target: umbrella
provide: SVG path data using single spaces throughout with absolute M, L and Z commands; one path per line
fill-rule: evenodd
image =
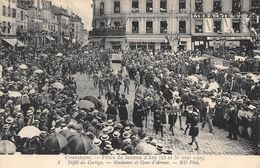
M 60 57 L 64 55 L 61 53 L 59 53 L 55 56 Z
M 94 103 L 91 102 L 87 100 L 82 100 L 78 103 L 78 107 L 82 109 L 83 108 L 89 109 L 90 108 L 95 108 L 95 107 Z
M 258 55 L 253 58 L 257 59 L 260 59 L 260 55 Z
M 12 142 L 8 140 L 1 140 L 0 143 L 0 154 L 14 154 L 16 151 L 16 145 Z
M 23 70 L 28 69 L 28 66 L 24 64 L 22 64 L 18 67 L 21 69 L 25 69 Z
M 22 129 L 18 134 L 21 138 L 32 138 L 36 136 L 39 136 L 41 132 L 39 129 L 34 126 L 27 126 L 23 128 Z
M 58 82 L 56 82 L 52 84 L 52 87 L 58 89 L 62 89 L 60 90 L 64 89 L 64 85 Z
M 45 151 L 47 154 L 60 153 L 61 150 L 67 146 L 67 141 L 66 139 L 62 134 L 58 133 L 53 133 L 55 134 L 51 134 L 46 137 L 45 136 L 44 143 Z
M 41 69 L 38 69 L 34 71 L 35 74 L 39 74 L 44 73 Z
M 17 99 L 16 104 L 17 105 L 22 104 L 20 105 L 29 104 L 31 103 L 28 96 L 25 95 Z
M 81 134 L 79 135 L 77 135 L 73 136 L 73 137 L 70 141 L 68 145 L 68 146 L 70 149 L 70 154 L 86 154 L 92 149 L 93 149 L 91 141 L 88 137 Z
M 187 80 L 198 83 L 199 81 L 199 79 L 195 76 L 191 75 L 191 76 L 186 77 Z
M 206 90 L 212 91 L 213 90 L 217 90 L 219 88 L 219 84 L 216 82 L 212 82 L 209 84 L 209 88 Z
M 71 139 L 74 135 L 75 136 L 80 134 L 76 132 L 72 132 L 68 130 L 61 130 L 59 133 L 63 135 L 63 136 L 67 138 L 67 139 L 69 143 Z
M 0 92 L 0 96 L 3 96 L 4 94 L 1 90 Z
M 151 155 L 155 155 L 160 153 L 159 152 L 156 147 L 150 144 L 144 142 L 140 142 L 142 143 L 139 143 L 136 147 L 134 151 L 134 154 Z
M 23 95 L 19 92 L 13 91 L 9 91 L 8 93 L 9 97 L 21 97 Z
M 101 150 L 100 147 L 94 144 L 92 144 L 92 149 L 88 151 L 88 154 L 91 155 L 100 155 L 101 154 Z
M 38 55 L 41 57 L 48 57 L 48 55 L 43 53 Z
M 245 61 L 246 57 L 238 56 L 237 56 L 234 57 L 236 62 L 238 60 Z
M 236 73 L 241 71 L 240 70 L 240 69 L 235 67 L 234 68 L 233 66 L 232 71 Z
M 8 66 L 7 71 L 12 71 L 13 69 L 13 67 L 9 67 Z
M 83 100 L 87 100 L 93 103 L 94 103 L 95 107 L 98 108 L 102 107 L 102 103 L 99 101 L 93 96 L 87 96 L 83 98 Z

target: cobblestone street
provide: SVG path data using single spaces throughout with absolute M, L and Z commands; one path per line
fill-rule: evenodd
M 158 141 L 168 147 L 172 148 L 174 154 L 188 154 L 215 155 L 215 154 L 219 155 L 223 154 L 228 155 L 252 155 L 256 152 L 256 148 L 254 143 L 246 139 L 239 137 L 239 141 L 233 141 L 226 138 L 228 132 L 224 130 L 214 127 L 215 134 L 209 133 L 207 125 L 203 130 L 200 129 L 198 140 L 199 145 L 200 149 L 198 151 L 194 150 L 196 145 L 192 146 L 188 144 L 191 140 L 191 137 L 188 135 L 184 135 L 182 130 L 179 129 L 179 121 L 177 121 L 176 126 L 174 130 L 176 135 L 173 137 L 169 131 L 169 124 L 164 129 L 164 137 L 156 136 L 152 125 L 148 125 L 148 128 L 144 128 L 148 136 L 157 137 Z M 92 79 L 89 79 L 87 75 L 83 74 L 77 74 L 72 76 L 77 80 L 78 92 L 79 97 L 83 97 L 89 95 L 97 97 L 98 93 L 98 90 L 94 88 Z M 128 108 L 130 120 L 131 116 L 134 97 L 134 87 L 132 81 L 130 89 L 130 94 L 125 96 L 128 98 L 129 102 Z M 183 117 L 182 123 L 185 128 L 185 118 Z M 104 96 L 101 97 L 104 99 Z

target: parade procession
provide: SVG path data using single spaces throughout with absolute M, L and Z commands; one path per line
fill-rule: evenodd
M 74 6 L 55 0 L 0 0 L 0 154 L 5 155 L 132 155 L 260 155 L 260 25 L 259 20 L 260 4 L 258 0 L 96 0 L 87 2 L 92 13 L 87 14 Z

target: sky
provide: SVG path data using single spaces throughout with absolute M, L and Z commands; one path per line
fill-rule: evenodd
M 92 2 L 92 0 L 52 0 L 52 3 L 57 6 L 61 6 L 66 9 L 68 7 L 74 11 L 72 12 L 78 15 L 82 18 L 82 21 L 84 24 L 85 29 L 89 30 L 91 29 L 92 21 L 92 15 L 93 15 L 91 6 Z

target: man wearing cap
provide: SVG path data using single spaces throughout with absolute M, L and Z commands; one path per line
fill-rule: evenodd
M 213 134 L 214 134 L 213 130 L 212 119 L 213 121 L 214 110 L 209 106 L 209 102 L 207 102 L 206 101 L 205 106 L 203 109 L 203 113 L 205 118 L 204 119 L 202 123 L 202 130 L 207 122 L 209 126 L 209 132 Z
M 128 111 L 126 105 L 129 103 L 127 99 L 126 99 L 124 94 L 122 94 L 122 96 L 119 101 L 119 106 L 118 108 L 120 121 L 121 121 L 125 120 L 124 121 L 128 120 Z
M 124 94 L 126 91 L 128 95 L 129 93 L 130 83 L 130 79 L 128 75 L 126 75 L 126 77 L 123 82 L 124 82 Z

